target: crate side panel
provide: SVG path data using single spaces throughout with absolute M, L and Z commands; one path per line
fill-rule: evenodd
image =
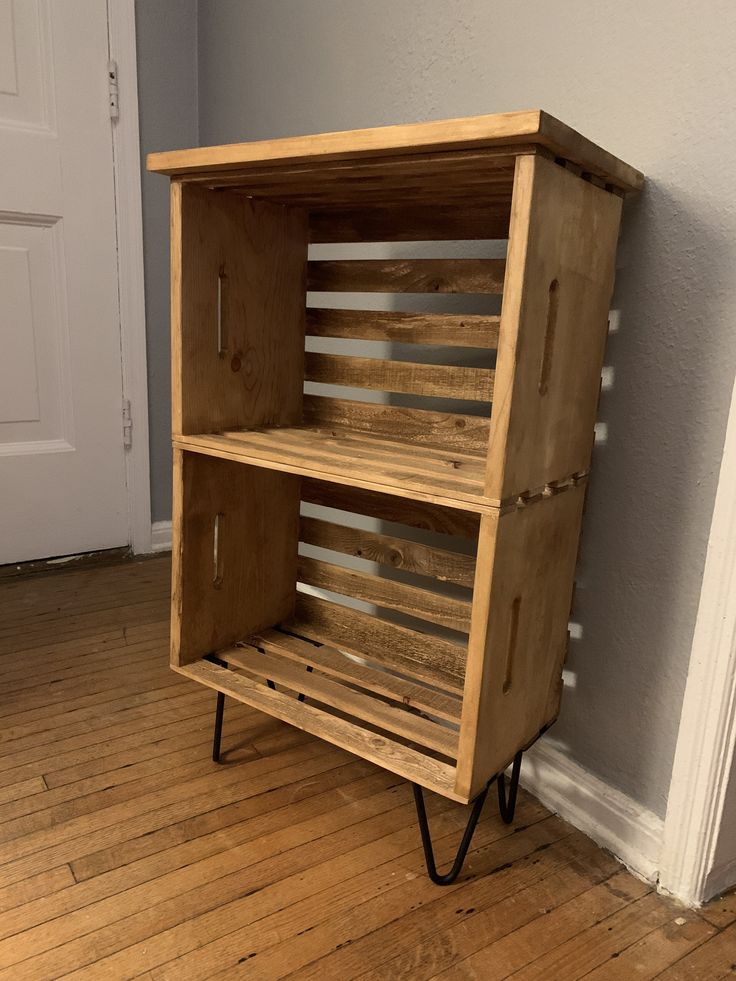
M 498 351 L 486 487 L 487 497 L 503 500 L 585 471 L 589 468 L 615 266 L 615 256 L 622 200 L 541 156 L 518 157 Z
M 501 515 L 482 517 L 464 695 L 457 791 L 471 796 L 557 717 L 561 693 L 561 675 L 567 648 L 568 624 L 585 488 L 582 483 Z
M 182 496 L 175 509 L 172 638 L 172 663 L 183 664 L 231 645 L 254 632 L 270 627 L 292 614 L 294 606 L 299 528 L 299 477 L 187 452 L 176 466 L 181 475 L 174 492 Z
M 215 191 L 174 182 L 172 189 L 172 282 L 173 432 L 180 435 L 244 426 L 290 425 L 301 421 L 304 345 L 304 319 L 308 225 L 305 211 L 246 198 L 229 191 Z

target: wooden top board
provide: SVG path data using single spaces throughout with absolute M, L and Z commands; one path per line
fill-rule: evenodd
M 307 165 L 315 171 L 329 162 L 360 162 L 381 157 L 442 154 L 449 159 L 445 164 L 437 157 L 436 166 L 450 169 L 454 151 L 502 151 L 507 148 L 511 156 L 523 146 L 531 151 L 539 147 L 572 163 L 624 191 L 638 190 L 645 180 L 641 173 L 541 109 L 383 127 L 155 153 L 148 155 L 148 170 L 186 179 L 188 175 L 225 172 L 232 178 L 242 175 L 245 180 L 252 171 L 276 170 L 289 165 Z M 488 157 L 478 154 L 478 176 L 488 172 Z

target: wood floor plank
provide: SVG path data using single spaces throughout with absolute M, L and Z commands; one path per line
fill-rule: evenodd
M 93 732 L 101 733 L 133 720 L 143 720 L 185 705 L 206 704 L 212 701 L 211 696 L 208 701 L 206 693 L 188 690 L 192 686 L 188 686 L 181 694 L 166 699 L 164 707 L 151 703 L 120 710 L 111 714 L 103 713 L 47 728 L 32 726 L 28 732 L 21 727 L 8 729 L 9 738 L 0 742 L 0 758 L 36 747 L 45 745 L 45 751 L 48 757 L 49 748 L 48 744 L 54 742 L 54 748 L 58 748 L 58 743 L 63 740 Z
M 49 946 L 45 953 L 27 958 L 28 947 L 22 935 L 15 936 L 6 944 L 0 944 L 0 965 L 11 957 L 10 966 L 0 971 L 1 981 L 42 977 L 51 971 L 80 978 L 118 977 L 141 972 L 149 968 L 126 953 L 113 962 L 109 956 L 130 946 L 131 942 L 152 938 L 176 924 L 186 923 L 183 933 L 192 930 L 191 916 L 214 910 L 218 912 L 245 892 L 256 891 L 255 902 L 262 902 L 262 890 L 258 884 L 271 882 L 277 868 L 280 879 L 286 869 L 309 868 L 331 847 L 339 852 L 364 835 L 370 838 L 382 837 L 398 823 L 406 823 L 410 818 L 408 805 L 393 808 L 391 794 L 376 794 L 352 807 L 333 809 L 329 815 L 302 826 L 291 826 L 279 833 L 281 839 L 311 842 L 312 848 L 286 849 L 270 835 L 265 859 L 257 860 L 264 852 L 263 838 L 217 855 L 205 863 L 198 863 L 117 896 L 109 904 L 107 926 L 93 929 L 105 912 L 100 904 L 85 909 L 78 918 L 66 917 L 58 929 L 65 932 L 73 925 L 84 931 L 83 935 L 64 943 L 61 934 L 55 934 L 56 921 L 32 938 L 33 943 Z M 380 813 L 355 824 L 355 812 L 370 810 L 371 803 Z M 325 821 L 340 829 L 333 834 L 323 835 Z
M 42 776 L 35 776 L 0 788 L 0 807 L 7 802 L 16 802 L 30 796 L 34 796 L 46 790 L 47 788 Z
M 397 875 L 395 869 L 383 864 L 353 878 L 349 892 L 341 891 L 336 900 L 334 890 L 324 891 L 309 902 L 303 901 L 286 910 L 279 910 L 273 917 L 261 918 L 158 969 L 152 969 L 157 981 L 179 977 L 206 978 L 223 971 L 227 977 L 238 971 L 243 959 L 247 959 L 249 977 L 280 977 L 292 972 L 327 950 L 342 949 L 379 925 L 394 921 L 400 913 L 438 898 L 437 889 L 424 877 Z M 516 857 L 531 853 L 541 844 L 549 844 L 562 832 L 558 822 L 548 818 L 538 822 L 518 836 L 510 835 L 508 828 L 495 819 L 484 820 L 479 827 L 484 848 L 484 868 L 491 871 L 498 862 L 499 855 L 511 853 Z M 450 810 L 435 822 L 440 838 L 457 840 L 457 811 Z M 402 857 L 417 854 L 416 842 Z M 327 973 L 321 977 L 343 977 Z M 453 893 L 460 885 L 451 887 Z
M 691 910 L 674 910 L 671 919 L 625 949 L 618 951 L 597 968 L 585 975 L 587 981 L 628 981 L 632 978 L 648 979 L 657 977 L 668 968 L 705 943 L 717 933 L 717 929 Z
M 297 867 L 289 866 L 282 880 L 258 888 L 259 864 L 252 867 L 248 873 L 256 875 L 255 891 L 221 907 L 219 916 L 213 911 L 185 921 L 147 942 L 137 944 L 114 958 L 100 962 L 97 966 L 112 972 L 113 978 L 126 963 L 140 970 L 180 957 L 183 952 L 192 952 L 221 937 L 226 945 L 232 941 L 233 930 L 239 927 L 247 929 L 251 939 L 262 936 L 274 939 L 267 931 L 267 917 L 274 915 L 281 924 L 288 921 L 293 931 L 298 931 L 301 923 L 309 924 L 321 910 L 337 903 L 351 909 L 368 890 L 382 893 L 402 881 L 391 868 L 391 858 L 417 848 L 410 795 L 405 784 L 401 783 L 391 791 L 399 805 L 379 817 L 354 823 L 352 836 L 343 831 L 312 843 L 308 856 L 303 849 L 288 852 L 297 862 Z M 440 831 L 456 830 L 457 820 L 447 801 L 436 797 L 431 804 Z M 181 976 L 181 962 L 154 971 L 154 977 Z M 312 860 L 310 876 L 300 874 L 302 862 Z M 187 971 L 196 972 L 195 965 L 187 965 Z M 496 832 L 508 836 L 508 828 Z M 346 848 L 340 849 L 339 842 L 346 841 Z M 328 895 L 329 903 L 326 907 L 324 899 Z
M 184 783 L 206 775 L 213 769 L 207 753 L 210 741 L 210 712 L 205 718 L 205 724 L 200 730 L 204 738 L 196 746 L 197 757 L 189 765 L 181 767 L 168 766 L 161 772 L 111 784 L 109 774 L 104 776 L 101 789 L 81 795 L 77 785 L 66 786 L 46 791 L 37 808 L 30 813 L 2 821 L 0 825 L 0 843 L 46 829 L 50 829 L 90 813 L 162 790 L 171 785 Z M 238 730 L 242 743 L 238 756 L 239 761 L 256 758 L 260 755 L 249 739 L 263 734 L 264 726 L 263 718 L 253 717 Z M 277 731 L 275 723 L 271 723 L 271 729 Z
M 549 977 L 568 978 L 581 978 L 674 916 L 671 906 L 644 884 L 621 871 L 613 880 L 590 890 L 578 899 L 567 904 L 558 911 L 530 925 L 524 936 L 517 936 L 513 948 L 521 968 L 513 974 L 515 981 L 548 981 Z M 461 970 L 458 974 L 451 972 L 446 977 L 470 977 Z M 500 953 L 489 947 L 487 953 Z
M 203 881 L 217 870 L 225 869 L 236 848 L 261 838 L 267 831 L 278 832 L 300 818 L 308 820 L 334 808 L 337 802 L 357 801 L 385 789 L 389 783 L 384 774 L 363 775 L 365 767 L 358 762 L 318 772 L 306 767 L 307 777 L 294 783 L 295 811 L 290 811 L 284 796 L 272 816 L 261 797 L 251 798 L 249 808 L 241 806 L 241 823 L 231 823 L 208 833 L 206 823 L 188 822 L 188 837 L 166 844 L 153 854 L 76 884 L 54 896 L 33 904 L 2 922 L 2 939 L 11 938 L 0 946 L 0 963 L 12 963 L 21 945 L 27 953 L 52 949 L 55 943 L 81 937 L 116 921 L 126 908 L 148 910 L 168 893 L 175 895 L 189 884 Z M 56 931 L 53 937 L 48 934 L 50 921 Z M 188 868 L 200 862 L 197 869 Z
M 10 911 L 18 907 L 24 907 L 21 916 L 25 920 L 27 905 L 42 897 L 46 897 L 74 885 L 75 880 L 69 865 L 63 865 L 56 868 L 41 872 L 36 875 L 7 887 L 0 889 L 0 923 L 6 922 L 10 916 Z
M 0 763 L 0 981 L 139 978 L 160 981 L 224 978 L 377 979 L 481 978 L 552 979 L 707 981 L 731 976 L 736 957 L 736 902 L 729 895 L 696 913 L 683 913 L 623 871 L 616 861 L 522 792 L 515 826 L 505 826 L 489 806 L 478 826 L 462 877 L 450 889 L 437 889 L 426 876 L 410 788 L 403 779 L 246 706 L 226 700 L 222 766 L 210 761 L 214 696 L 168 670 L 168 555 L 149 560 L 0 581 Z M 440 868 L 450 863 L 468 810 L 433 794 L 426 800 Z
M 132 678 L 124 687 L 124 695 L 120 694 L 120 688 L 89 696 L 84 696 L 80 699 L 71 699 L 58 705 L 44 706 L 26 711 L 22 710 L 14 716 L 4 731 L 15 736 L 20 736 L 48 730 L 82 720 L 100 717 L 111 718 L 120 710 L 135 706 L 150 704 L 167 699 L 191 690 L 191 686 L 172 675 L 169 680 L 169 684 L 160 689 L 137 685 Z
M 456 891 L 435 892 L 426 903 L 411 909 L 403 916 L 307 965 L 293 974 L 300 979 L 330 977 L 410 978 L 414 981 L 428 977 L 457 960 L 518 928 L 538 915 L 541 908 L 553 908 L 616 872 L 619 867 L 617 861 L 603 853 L 579 833 L 574 833 L 550 845 L 545 844 L 521 857 L 512 855 L 491 875 L 463 878 Z M 432 942 L 438 936 L 442 937 L 442 943 Z
M 718 981 L 733 977 L 736 960 L 736 924 L 733 924 L 662 972 L 657 975 L 658 981 Z
M 54 864 L 73 861 L 109 845 L 120 843 L 195 814 L 200 814 L 278 785 L 279 773 L 288 759 L 299 759 L 302 771 L 306 768 L 304 757 L 309 755 L 310 743 L 306 747 L 270 758 L 258 758 L 247 763 L 248 784 L 243 784 L 247 774 L 241 771 L 217 773 L 199 780 L 196 795 L 189 785 L 168 788 L 159 795 L 147 795 L 147 799 L 124 804 L 74 822 L 74 828 L 69 822 L 57 829 L 24 838 L 20 844 L 11 842 L 6 848 L 25 852 L 0 864 L 0 886 L 18 881 Z M 28 838 L 34 838 L 37 848 L 29 851 Z M 337 750 L 334 759 L 344 759 L 346 755 Z
M 717 927 L 722 929 L 736 922 L 736 890 L 732 890 L 706 904 L 699 912 L 702 917 Z

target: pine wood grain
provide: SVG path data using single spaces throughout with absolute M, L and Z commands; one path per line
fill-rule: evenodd
M 246 170 L 267 161 L 278 163 L 359 159 L 372 156 L 385 156 L 403 152 L 421 153 L 467 149 L 510 147 L 520 144 L 537 144 L 551 151 L 553 155 L 568 159 L 624 189 L 637 189 L 643 184 L 643 175 L 541 109 L 523 111 L 288 138 L 151 154 L 148 158 L 148 169 L 167 174 L 234 169 Z

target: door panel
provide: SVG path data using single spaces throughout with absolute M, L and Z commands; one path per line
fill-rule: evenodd
M 121 413 L 122 392 L 111 122 L 107 107 L 107 6 L 97 0 L 0 0 L 0 329 L 2 344 L 0 363 L 0 564 L 124 545 L 129 541 Z

